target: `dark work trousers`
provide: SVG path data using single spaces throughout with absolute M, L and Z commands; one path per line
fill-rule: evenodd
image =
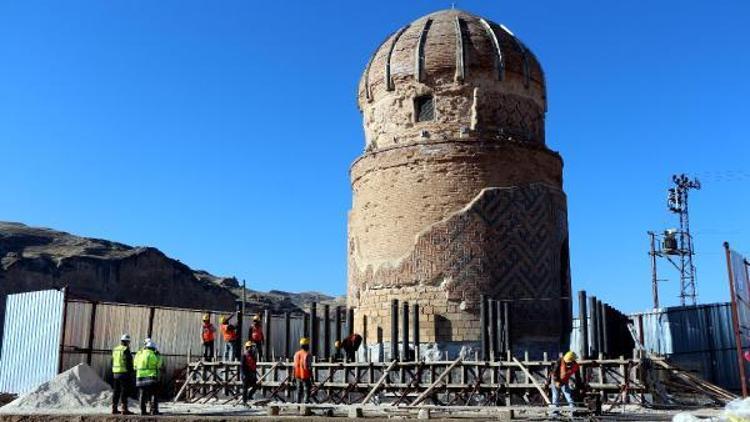
M 150 403 L 150 414 L 154 415 L 159 413 L 158 410 L 158 399 L 157 395 L 158 391 L 158 384 L 155 383 L 144 387 L 139 387 L 140 391 L 140 407 L 141 415 L 145 415 L 148 413 L 146 411 L 147 403 Z
M 243 373 L 243 380 L 242 395 L 243 403 L 247 403 L 248 400 L 252 400 L 254 394 L 255 388 L 257 381 L 257 376 L 256 372 L 249 372 L 247 373 Z
M 113 411 L 116 411 L 121 401 L 122 404 L 122 409 L 123 411 L 128 409 L 128 395 L 130 387 L 131 381 L 130 374 L 124 373 L 126 374 L 114 374 L 114 388 L 112 406 Z
M 203 359 L 206 361 L 212 361 L 214 356 L 214 341 L 209 341 L 211 342 L 204 342 L 203 345 Z
M 296 399 L 297 403 L 310 403 L 310 394 L 312 386 L 312 380 L 310 379 L 302 380 L 297 378 L 296 395 Z

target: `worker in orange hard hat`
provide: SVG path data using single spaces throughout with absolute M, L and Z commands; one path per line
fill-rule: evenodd
M 206 361 L 210 361 L 214 358 L 214 353 L 215 329 L 213 325 L 210 321 L 210 314 L 203 314 L 202 321 L 201 337 L 203 352 L 203 359 Z
M 257 357 L 255 344 L 251 341 L 247 341 L 245 344 L 245 350 L 241 362 L 241 369 L 243 386 L 242 393 L 242 400 L 244 404 L 247 404 L 248 399 L 252 399 L 255 389 L 257 381 Z
M 309 352 L 310 343 L 310 339 L 306 337 L 300 338 L 300 349 L 294 354 L 294 366 L 293 366 L 296 385 L 297 396 L 296 399 L 298 403 L 310 403 L 310 393 L 312 385 L 312 356 Z
M 255 344 L 259 361 L 263 359 L 263 346 L 265 342 L 264 332 L 263 334 L 262 320 L 259 314 L 253 315 L 253 322 L 249 329 L 249 339 Z

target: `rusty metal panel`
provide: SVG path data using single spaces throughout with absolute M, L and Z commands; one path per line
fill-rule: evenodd
M 94 328 L 93 349 L 109 351 L 119 343 L 119 340 L 123 333 L 129 333 L 132 340 L 131 349 L 136 350 L 143 345 L 143 340 L 147 335 L 150 309 L 147 307 L 110 304 L 96 304 L 96 311 Z M 88 333 L 86 333 L 86 338 L 88 342 Z
M 24 393 L 57 375 L 59 350 L 62 331 L 62 320 L 64 300 L 64 292 L 55 290 L 41 291 L 8 295 L 6 301 L 6 308 L 2 349 L 2 359 L 0 363 L 0 391 L 11 393 Z M 33 329 L 29 329 L 29 324 L 33 324 Z

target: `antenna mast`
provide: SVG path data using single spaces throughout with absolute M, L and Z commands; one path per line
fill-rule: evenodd
M 655 308 L 659 307 L 658 288 L 658 282 L 664 280 L 659 280 L 657 274 L 657 257 L 666 259 L 676 268 L 680 275 L 680 302 L 682 306 L 689 304 L 695 305 L 697 299 L 696 276 L 696 269 L 693 261 L 694 251 L 693 239 L 690 230 L 688 205 L 689 191 L 702 189 L 699 179 L 691 179 L 684 174 L 672 176 L 674 187 L 668 189 L 667 205 L 670 212 L 678 215 L 679 223 L 679 229 L 669 229 L 658 235 L 652 232 L 648 232 L 651 242 L 650 252 L 652 271 L 652 291 Z M 662 241 L 657 244 L 657 237 Z

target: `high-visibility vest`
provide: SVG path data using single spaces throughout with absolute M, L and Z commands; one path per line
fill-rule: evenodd
M 308 359 L 309 352 L 301 349 L 295 353 L 294 358 L 294 374 L 295 378 L 299 379 L 304 380 L 310 379 L 312 374 L 311 370 L 308 366 L 307 358 Z
M 229 324 L 222 324 L 221 329 L 223 336 L 225 342 L 231 342 L 236 340 L 238 336 L 236 330 L 234 326 Z
M 135 355 L 134 364 L 136 371 L 136 378 L 154 378 L 159 376 L 159 371 L 162 364 L 162 359 L 152 349 L 142 349 Z
M 208 323 L 209 324 L 203 324 L 202 331 L 202 338 L 203 342 L 209 342 L 214 341 L 214 332 L 215 330 L 212 324 Z
M 118 345 L 113 349 L 112 356 L 112 370 L 113 374 L 123 374 L 128 372 L 126 361 L 126 352 L 128 352 L 128 347 L 122 345 Z

